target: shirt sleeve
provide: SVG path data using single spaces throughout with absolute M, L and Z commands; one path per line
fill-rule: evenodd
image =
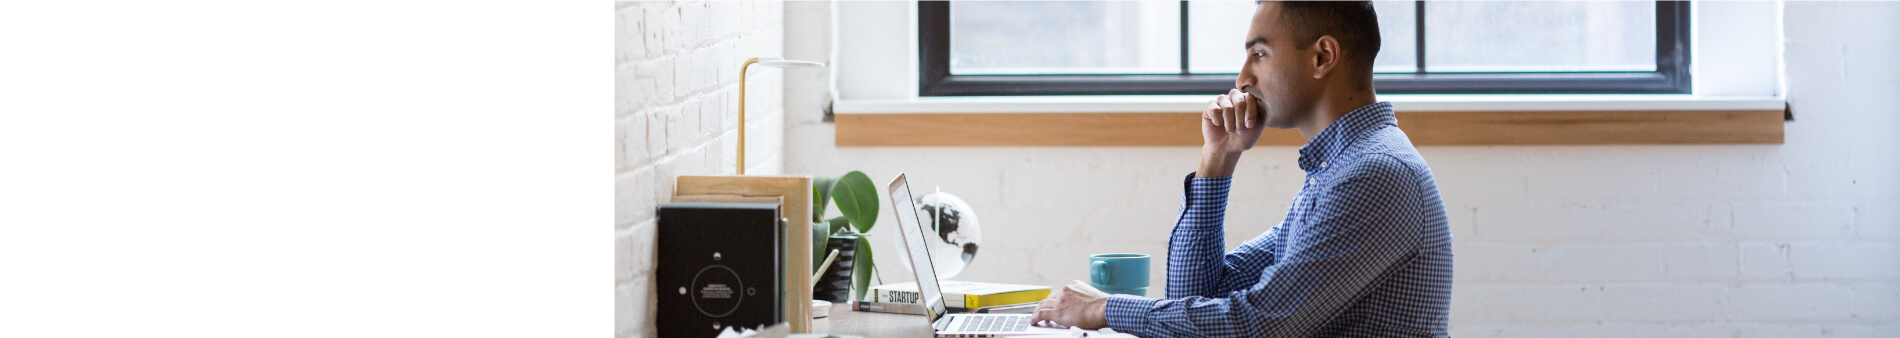
M 1363 165 L 1345 169 L 1345 178 L 1335 185 L 1320 189 L 1309 224 L 1297 225 L 1286 231 L 1286 260 L 1263 268 L 1257 282 L 1245 289 L 1218 294 L 1162 299 L 1116 295 L 1108 298 L 1106 312 L 1109 326 L 1121 332 L 1144 336 L 1202 336 L 1297 337 L 1312 336 L 1386 274 L 1415 254 L 1424 218 L 1423 205 L 1413 197 L 1422 189 L 1405 178 L 1407 169 L 1391 156 L 1369 156 Z
M 1171 234 L 1167 270 L 1166 297 L 1172 299 L 1193 296 L 1212 297 L 1255 284 L 1258 280 L 1260 271 L 1274 261 L 1273 243 L 1276 231 L 1270 231 L 1225 254 L 1226 245 L 1224 231 L 1225 206 L 1231 186 L 1231 177 L 1197 178 L 1191 173 L 1184 184 L 1185 196 L 1180 216 Z

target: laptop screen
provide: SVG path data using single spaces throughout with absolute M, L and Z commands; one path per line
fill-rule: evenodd
M 900 231 L 900 237 L 907 251 L 907 256 L 915 273 L 920 293 L 924 298 L 922 303 L 926 306 L 927 311 L 926 315 L 933 323 L 944 314 L 945 308 L 933 263 L 926 248 L 929 238 L 921 227 L 921 221 L 913 204 L 913 198 L 907 184 L 906 177 L 901 173 L 891 182 L 889 196 L 891 200 Z

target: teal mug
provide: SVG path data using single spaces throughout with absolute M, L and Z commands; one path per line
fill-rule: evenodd
M 1116 254 L 1098 254 L 1090 256 L 1090 285 L 1104 292 L 1112 294 L 1124 294 L 1140 296 L 1146 296 L 1145 288 L 1149 286 L 1149 268 L 1150 256 L 1146 254 L 1120 253 Z

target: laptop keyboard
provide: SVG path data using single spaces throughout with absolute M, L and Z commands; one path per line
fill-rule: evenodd
M 959 331 L 976 331 L 983 332 L 987 331 L 991 332 L 996 331 L 1026 331 L 1030 325 L 1030 316 L 1026 315 L 987 315 L 985 316 L 971 316 L 967 318 L 959 329 Z

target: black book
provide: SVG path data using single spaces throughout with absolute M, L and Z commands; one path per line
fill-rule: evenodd
M 714 337 L 725 327 L 753 328 L 784 322 L 782 311 L 783 269 L 780 244 L 783 240 L 779 205 L 764 203 L 667 203 L 659 207 L 656 240 L 657 334 L 662 337 Z

